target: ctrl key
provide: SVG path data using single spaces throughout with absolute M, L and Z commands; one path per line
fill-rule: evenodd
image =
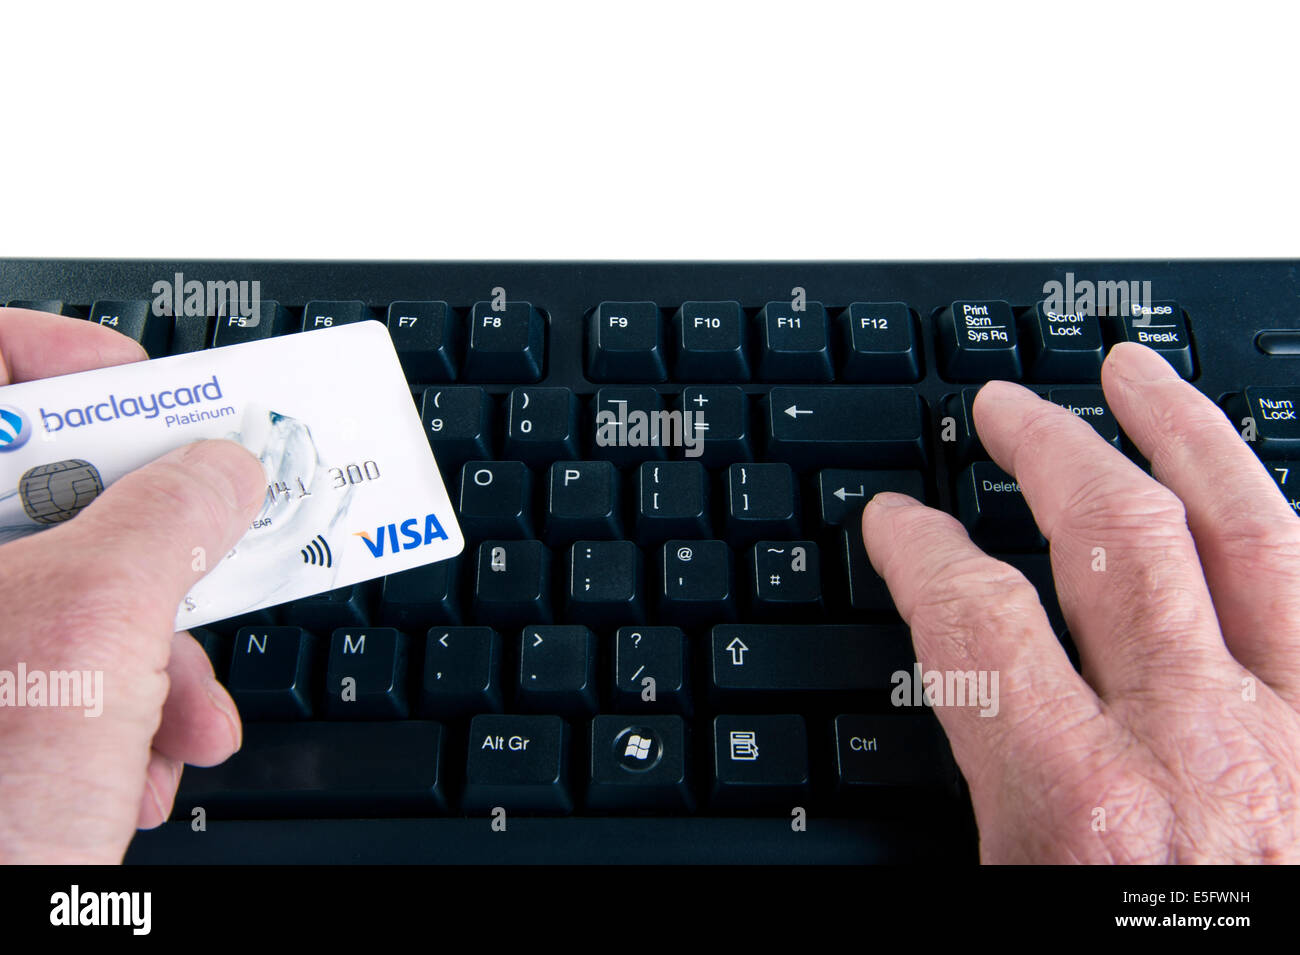
M 838 791 L 844 794 L 858 794 L 896 788 L 917 789 L 943 789 L 955 785 L 955 768 L 939 723 L 928 712 L 914 714 L 842 715 L 836 717 L 834 726 L 836 749 L 836 782 Z
M 462 807 L 468 812 L 490 812 L 499 806 L 510 811 L 564 814 L 572 811 L 573 802 L 569 787 L 568 755 L 569 731 L 566 722 L 555 716 L 478 715 L 470 723 L 466 779 Z

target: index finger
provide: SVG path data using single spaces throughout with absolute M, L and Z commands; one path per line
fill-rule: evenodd
M 1104 699 L 1135 692 L 1174 691 L 1236 676 L 1236 667 L 1226 650 L 1181 500 L 1109 444 L 1085 420 L 1018 385 L 997 381 L 983 386 L 973 407 L 982 443 L 997 463 L 1016 477 L 1042 534 L 1050 541 L 1052 570 L 1061 607 L 1089 678 Z
M 0 386 L 143 360 L 148 357 L 142 346 L 113 329 L 81 319 L 22 309 L 0 308 Z

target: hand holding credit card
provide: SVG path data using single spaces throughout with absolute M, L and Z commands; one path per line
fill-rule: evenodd
M 246 534 L 227 555 L 194 554 L 194 559 L 215 565 L 177 608 L 176 629 L 184 629 L 453 557 L 463 549 L 463 538 L 387 330 L 379 322 L 364 322 L 36 381 L 0 387 L 0 543 L 70 520 L 113 481 L 180 445 L 207 438 L 235 439 L 260 459 L 267 474 L 266 499 Z

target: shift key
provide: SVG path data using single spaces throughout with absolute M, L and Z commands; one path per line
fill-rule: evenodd
M 911 672 L 914 660 L 908 628 L 901 625 L 790 625 L 722 624 L 712 627 L 710 652 L 710 690 L 721 702 L 743 704 L 769 700 L 790 705 L 795 702 L 829 706 L 838 703 L 861 706 L 866 698 L 873 696 L 880 702 L 887 701 L 897 671 Z

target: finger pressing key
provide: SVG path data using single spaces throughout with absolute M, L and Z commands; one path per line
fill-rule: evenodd
M 1284 500 L 1261 463 L 1219 408 L 1198 390 L 1184 381 L 1160 355 L 1137 344 L 1123 343 L 1112 349 L 1103 367 L 1102 380 L 1110 407 L 1128 436 L 1151 463 L 1153 475 L 1183 501 L 1225 642 L 1238 661 L 1274 688 L 1293 706 L 1300 707 L 1300 519 Z
M 993 690 L 992 708 L 948 699 L 936 709 L 958 762 L 980 806 L 1001 806 L 1015 803 L 996 796 L 1012 787 L 1051 782 L 1077 772 L 1088 773 L 1089 762 L 1113 751 L 1113 741 L 1104 729 L 1098 698 L 1074 670 L 1051 627 L 1032 584 L 1014 568 L 981 552 L 958 520 L 901 494 L 887 492 L 876 495 L 863 512 L 863 538 L 872 563 L 886 582 L 901 616 L 909 625 L 916 654 L 924 672 L 952 676 L 972 674 Z M 1080 761 L 1076 752 L 1052 745 L 1057 733 L 1073 730 L 1088 742 L 1088 758 Z
M 1086 421 L 1017 385 L 992 381 L 975 397 L 974 414 L 982 443 L 998 464 L 1016 476 L 1041 531 L 1050 542 L 1053 573 L 1063 614 L 1080 653 L 1085 675 L 1104 699 L 1111 700 L 1129 694 L 1167 698 L 1213 685 L 1233 685 L 1241 672 L 1225 649 L 1181 501 L 1106 442 Z

